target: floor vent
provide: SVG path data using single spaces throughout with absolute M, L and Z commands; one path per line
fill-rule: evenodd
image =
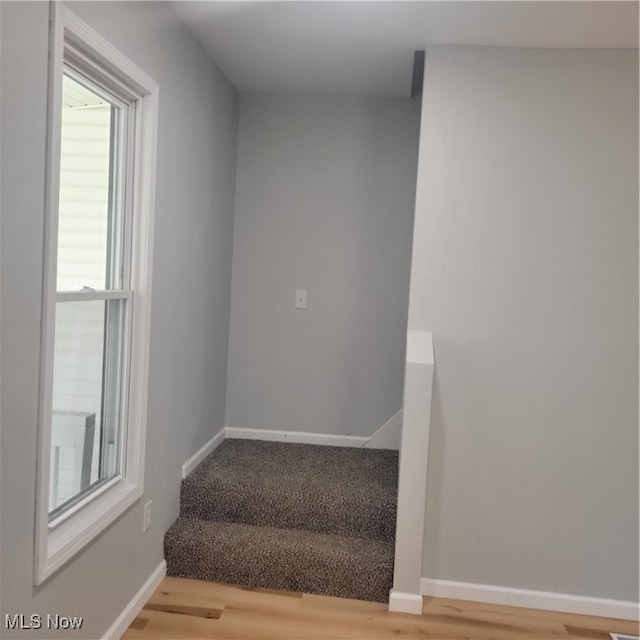
M 640 637 L 626 634 L 622 634 L 610 633 L 610 636 L 612 640 L 640 640 Z

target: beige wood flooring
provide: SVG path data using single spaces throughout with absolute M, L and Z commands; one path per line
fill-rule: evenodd
M 423 614 L 419 616 L 389 612 L 385 604 L 251 588 L 168 577 L 164 580 L 124 636 L 125 640 L 175 639 L 262 640 L 305 640 L 338 639 L 380 640 L 390 638 L 448 640 L 460 639 L 481 640 L 544 640 L 563 639 L 586 640 L 610 640 L 609 632 L 639 635 L 639 623 L 618 620 L 436 598 L 424 598 Z

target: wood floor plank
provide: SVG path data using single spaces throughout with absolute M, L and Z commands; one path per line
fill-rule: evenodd
M 136 630 L 134 635 L 129 636 L 128 630 L 123 637 L 127 640 L 147 640 L 151 638 L 159 640 L 191 640 L 221 637 L 215 635 L 215 629 L 211 627 L 218 621 L 204 618 L 173 614 L 163 611 L 148 611 L 149 620 L 144 630 L 140 631 Z
M 180 579 L 170 578 L 165 578 L 162 584 L 158 587 L 149 600 L 149 603 L 158 605 L 171 604 L 187 606 L 206 607 L 218 609 L 224 608 L 225 604 L 225 599 L 221 597 L 216 597 L 216 594 L 207 589 L 203 589 L 196 581 L 184 580 L 181 582 L 173 582 Z
M 553 625 L 572 626 L 584 633 L 588 630 L 593 630 L 600 633 L 606 632 L 608 640 L 608 632 L 616 632 L 637 635 L 640 626 L 638 622 L 593 616 L 532 609 L 520 607 L 500 605 L 436 598 L 425 598 L 424 612 L 428 613 L 436 611 L 442 608 L 466 614 L 470 612 L 482 613 L 486 618 L 506 619 L 513 617 L 527 621 L 527 625 L 533 630 L 541 626 L 549 627 Z
M 129 629 L 142 630 L 145 628 L 148 623 L 148 618 L 143 618 L 145 617 L 137 616 L 131 624 Z
M 410 640 L 608 640 L 609 631 L 638 635 L 638 623 L 603 618 L 437 598 L 425 598 L 422 617 L 389 612 L 386 604 L 343 599 L 166 577 L 124 636 L 125 640 L 385 640 L 399 638 Z
M 192 606 L 188 606 L 176 604 L 161 604 L 147 603 L 144 608 L 145 611 L 163 611 L 168 613 L 213 619 L 219 619 L 223 611 L 223 608 L 209 608 Z
M 239 590 L 258 593 L 276 595 L 276 596 L 285 597 L 302 598 L 303 594 L 299 592 L 279 591 L 273 589 L 269 589 L 260 587 L 238 586 Z
M 565 625 L 565 629 L 570 636 L 587 639 L 610 640 L 609 632 L 601 630 L 575 626 L 571 625 Z
M 431 598 L 425 598 L 423 609 L 423 615 L 432 620 L 447 620 L 454 624 L 461 626 L 465 624 L 478 630 L 482 628 L 491 629 L 496 637 L 509 636 L 543 635 L 550 638 L 557 637 L 562 638 L 566 636 L 566 631 L 561 621 L 547 618 L 543 613 L 535 610 L 454 600 Z

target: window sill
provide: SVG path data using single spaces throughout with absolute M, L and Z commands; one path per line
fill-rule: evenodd
M 143 492 L 141 483 L 127 482 L 125 478 L 120 478 L 101 495 L 91 499 L 89 503 L 61 522 L 49 524 L 46 545 L 46 556 L 38 559 L 35 580 L 35 584 L 41 584 L 92 540 L 139 499 Z

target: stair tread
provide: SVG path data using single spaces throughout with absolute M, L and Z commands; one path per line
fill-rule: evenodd
M 392 584 L 394 543 L 368 538 L 359 538 L 305 530 L 286 529 L 229 522 L 222 522 L 180 517 L 173 524 L 165 536 L 165 552 L 169 575 L 290 591 L 298 591 L 343 597 L 379 601 L 386 601 Z
M 295 529 L 303 529 L 354 536 L 393 540 L 395 530 L 398 452 L 389 450 L 374 450 L 249 440 L 227 439 L 182 482 L 180 516 L 187 517 Z

